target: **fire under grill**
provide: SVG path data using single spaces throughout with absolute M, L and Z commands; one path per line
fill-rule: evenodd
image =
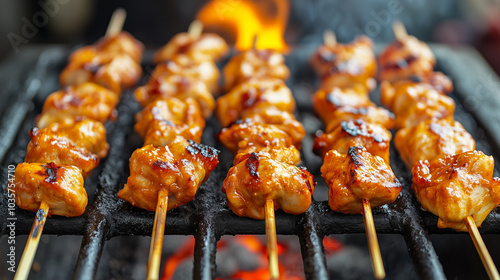
M 118 116 L 115 122 L 107 122 L 108 140 L 111 148 L 108 156 L 85 182 L 89 198 L 89 204 L 84 215 L 75 218 L 55 217 L 48 218 L 42 234 L 69 235 L 79 235 L 83 237 L 73 279 L 95 279 L 105 241 L 118 236 L 150 236 L 153 226 L 154 213 L 133 207 L 116 196 L 129 176 L 128 160 L 133 151 L 142 145 L 142 140 L 133 131 L 135 113 L 141 109 L 133 99 L 131 91 L 127 91 L 117 107 Z M 328 274 L 322 240 L 325 236 L 333 234 L 365 233 L 362 215 L 348 215 L 331 211 L 327 203 L 327 188 L 320 175 L 321 159 L 311 152 L 315 130 L 322 129 L 322 125 L 312 112 L 311 96 L 316 89 L 317 79 L 308 65 L 308 58 L 317 45 L 304 45 L 295 47 L 287 57 L 292 76 L 288 83 L 297 101 L 297 119 L 303 122 L 308 134 L 304 140 L 302 154 L 303 163 L 315 177 L 318 184 L 311 207 L 306 213 L 297 216 L 276 212 L 276 233 L 283 235 L 296 235 L 300 243 L 306 279 L 328 279 Z M 8 235 L 10 230 L 7 226 L 8 208 L 5 189 L 7 185 L 8 167 L 23 161 L 29 138 L 28 133 L 48 94 L 58 89 L 57 79 L 70 51 L 64 47 L 40 48 L 28 49 L 3 67 L 14 67 L 4 93 L 12 95 L 0 123 L 0 160 L 3 165 L 0 180 L 3 190 L 0 194 L 1 235 Z M 209 179 L 200 189 L 194 201 L 168 212 L 165 232 L 169 235 L 193 235 L 195 239 L 194 266 L 194 279 L 215 279 L 217 242 L 224 235 L 251 234 L 265 235 L 264 221 L 238 217 L 227 207 L 225 195 L 221 190 L 223 180 L 232 163 L 233 156 L 215 139 L 221 127 L 213 116 L 207 123 L 202 142 L 221 150 L 220 163 Z M 500 154 L 500 81 L 474 50 L 466 48 L 454 49 L 434 44 L 432 48 L 437 58 L 438 70 L 450 76 L 456 88 L 451 95 L 457 103 L 455 116 L 473 136 L 477 143 L 477 149 L 494 156 L 499 166 Z M 373 214 L 377 234 L 397 234 L 403 236 L 419 279 L 446 279 L 445 274 L 429 236 L 431 234 L 452 234 L 456 232 L 437 228 L 437 217 L 422 210 L 410 190 L 411 175 L 392 146 L 391 151 L 391 167 L 404 186 L 397 201 L 391 205 L 375 208 Z M 16 208 L 16 236 L 29 234 L 34 217 L 34 213 Z M 496 208 L 484 222 L 479 231 L 484 234 L 500 234 L 500 212 Z M 144 82 L 154 66 L 151 60 L 152 51 L 146 51 L 143 67 L 145 71 Z M 371 100 L 378 101 L 378 92 L 374 92 Z M 498 168 L 494 172 L 498 177 Z

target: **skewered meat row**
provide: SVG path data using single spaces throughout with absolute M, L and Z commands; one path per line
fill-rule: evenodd
M 313 177 L 306 169 L 295 165 L 301 162 L 299 149 L 306 131 L 293 115 L 296 105 L 291 92 L 282 79 L 288 78 L 289 72 L 282 55 L 270 50 L 257 50 L 253 49 L 233 57 L 223 70 L 227 88 L 232 88 L 229 93 L 217 99 L 216 115 L 224 127 L 218 136 L 220 141 L 235 155 L 234 164 L 229 170 L 223 184 L 223 191 L 227 194 L 228 205 L 236 215 L 264 220 L 266 201 L 272 200 L 275 209 L 283 209 L 286 213 L 297 214 L 305 212 L 310 206 L 315 184 Z
M 388 65 L 396 63 L 401 57 L 408 56 L 409 51 L 419 54 L 422 61 L 413 65 L 409 64 L 391 73 L 387 72 L 380 78 L 391 80 L 382 82 L 381 89 L 383 103 L 396 114 L 396 127 L 400 128 L 395 137 L 395 144 L 403 160 L 412 171 L 412 189 L 423 207 L 439 217 L 437 226 L 441 228 L 451 228 L 458 231 L 467 231 L 464 220 L 471 215 L 476 225 L 480 226 L 490 211 L 500 203 L 500 179 L 492 177 L 494 165 L 493 158 L 475 150 L 475 143 L 471 135 L 457 121 L 453 120 L 454 104 L 452 99 L 444 95 L 452 90 L 452 82 L 440 73 L 433 73 L 434 59 L 427 53 L 431 50 L 422 42 L 415 43 L 415 38 L 410 36 L 403 42 L 392 43 L 380 56 L 379 60 L 384 60 Z M 414 47 L 395 48 L 401 44 Z
M 127 66 L 123 70 L 113 57 L 125 58 L 140 68 L 138 61 L 142 56 L 142 46 L 128 34 L 122 33 L 101 40 L 97 45 L 82 48 L 71 55 L 69 65 L 60 77 L 62 84 L 75 84 L 64 89 L 51 94 L 45 102 L 41 113 L 36 120 L 36 127 L 30 131 L 31 142 L 28 144 L 25 162 L 16 166 L 15 179 L 16 202 L 20 208 L 36 211 L 43 200 L 49 207 L 49 215 L 79 216 L 83 213 L 87 204 L 87 196 L 84 186 L 84 179 L 98 166 L 100 159 L 106 157 L 109 147 L 106 141 L 106 133 L 103 122 L 112 117 L 119 98 L 122 86 L 131 86 L 136 79 L 130 79 Z M 96 77 L 88 78 L 86 73 L 70 70 L 74 66 L 89 67 L 90 63 L 94 63 L 100 67 L 101 74 L 114 77 L 120 87 L 111 87 L 116 92 L 90 81 L 98 82 Z M 70 83 L 67 75 L 73 75 Z
M 389 149 L 392 136 L 388 130 L 394 126 L 394 116 L 385 109 L 377 107 L 369 98 L 369 92 L 374 86 L 374 77 L 376 73 L 376 63 L 371 41 L 365 37 L 360 37 L 354 42 L 347 45 L 339 44 L 320 46 L 311 58 L 311 64 L 322 79 L 322 87 L 313 95 L 313 105 L 315 111 L 325 124 L 327 133 L 317 133 L 314 144 L 313 151 L 323 158 L 324 163 L 321 168 L 321 172 L 329 189 L 329 205 L 332 210 L 350 214 L 363 213 L 363 200 L 369 201 L 371 208 L 394 202 L 398 196 L 402 186 L 396 178 L 389 164 Z M 332 59 L 322 59 L 328 54 L 332 55 Z
M 155 54 L 155 61 L 160 61 L 146 85 L 138 88 L 135 92 L 136 101 L 146 107 L 136 115 L 135 129 L 145 140 L 144 147 L 136 150 L 130 157 L 130 175 L 123 189 L 119 191 L 118 196 L 133 205 L 151 211 L 156 211 L 160 190 L 168 191 L 168 210 L 192 201 L 198 189 L 208 178 L 211 172 L 218 164 L 218 151 L 210 147 L 199 144 L 205 124 L 205 119 L 211 115 L 214 107 L 214 99 L 207 85 L 218 81 L 219 73 L 212 59 L 219 59 L 227 50 L 227 44 L 216 34 L 202 34 L 199 38 L 194 38 L 188 34 L 178 34 Z M 207 68 L 209 72 L 208 77 L 206 72 Z

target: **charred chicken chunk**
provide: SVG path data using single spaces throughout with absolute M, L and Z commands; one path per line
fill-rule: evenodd
M 467 132 L 459 122 L 453 120 L 443 119 L 439 120 L 429 119 L 415 126 L 404 128 L 398 131 L 395 136 L 395 146 L 398 150 L 401 157 L 408 167 L 413 167 L 419 160 L 427 160 L 431 162 L 446 155 L 452 155 L 474 150 L 475 148 L 475 142 L 471 135 Z
M 313 148 L 314 152 L 322 157 L 324 157 L 327 152 L 333 149 L 337 151 L 341 154 L 347 154 L 350 147 L 358 146 L 362 146 L 366 148 L 368 152 L 375 156 L 380 156 L 389 165 L 389 150 L 392 137 L 391 133 L 385 128 L 378 124 L 367 123 L 362 120 L 354 120 L 346 122 L 342 122 L 340 126 L 331 133 L 318 135 L 315 139 Z
M 101 122 L 105 122 L 112 114 L 118 101 L 117 96 L 110 90 L 93 83 L 86 82 L 75 86 L 71 86 L 63 90 L 60 90 L 49 95 L 43 106 L 41 115 L 37 117 L 36 127 L 43 128 L 55 122 L 61 122 L 69 119 L 73 119 L 78 117 L 82 118 L 86 118 Z
M 16 203 L 20 208 L 36 212 L 39 208 L 42 201 L 48 204 L 49 208 L 48 215 L 57 215 L 71 217 L 78 216 L 83 214 L 88 200 L 86 191 L 84 187 L 84 180 L 78 167 L 67 165 L 58 165 L 54 163 L 28 163 L 24 162 L 17 165 L 15 172 L 14 185 L 15 197 Z
M 195 61 L 216 61 L 226 55 L 229 50 L 228 46 L 224 39 L 215 33 L 204 33 L 197 37 L 191 35 L 187 33 L 178 33 L 164 46 L 155 53 L 153 58 L 155 63 L 161 63 L 162 61 L 169 60 L 178 55 L 184 55 Z
M 407 36 L 403 41 L 395 41 L 386 47 L 384 51 L 380 55 L 378 59 L 380 69 L 379 76 L 380 80 L 396 81 L 409 78 L 415 75 L 420 76 L 432 72 L 435 65 L 435 58 L 431 50 L 427 44 L 419 40 L 413 36 Z
M 166 146 L 160 147 L 156 147 L 148 145 L 134 151 L 130 159 L 130 175 L 123 189 L 119 191 L 118 195 L 120 198 L 129 202 L 134 206 L 151 211 L 155 211 L 158 199 L 158 194 L 161 189 L 168 190 L 168 210 L 172 209 L 189 202 L 193 200 L 198 189 L 208 178 L 211 172 L 218 164 L 218 151 L 210 147 L 180 137 L 175 140 Z
M 265 204 L 267 200 L 273 200 L 275 209 L 282 209 L 287 213 L 298 215 L 308 210 L 311 203 L 311 199 L 315 185 L 313 176 L 304 168 L 297 167 L 293 165 L 277 161 L 266 155 L 253 153 L 248 156 L 245 160 L 230 168 L 228 174 L 223 183 L 223 191 L 226 192 L 228 204 L 232 211 L 239 216 L 261 219 L 265 219 Z
M 214 97 L 210 92 L 205 83 L 201 81 L 188 76 L 178 75 L 164 75 L 155 80 L 151 80 L 144 86 L 137 88 L 134 94 L 137 101 L 144 107 L 158 99 L 162 99 L 177 98 L 185 101 L 187 98 L 191 98 L 197 101 L 202 111 L 205 118 L 208 118 L 213 112 L 215 105 Z
M 32 138 L 38 135 L 52 135 L 68 139 L 74 146 L 87 149 L 91 153 L 96 155 L 100 158 L 105 158 L 109 150 L 109 146 L 106 140 L 106 131 L 104 125 L 100 122 L 88 119 L 83 119 L 77 118 L 75 119 L 68 119 L 62 122 L 53 123 L 47 127 L 42 129 L 34 128 L 31 130 L 30 135 Z
M 500 178 L 493 177 L 494 163 L 493 157 L 484 155 L 481 151 L 470 151 L 455 155 L 447 155 L 432 162 L 426 161 L 419 161 L 412 169 L 413 180 L 412 189 L 415 193 L 423 208 L 431 212 L 439 217 L 437 227 L 442 228 L 451 228 L 458 231 L 467 231 L 464 221 L 468 216 L 472 216 L 476 225 L 480 226 L 489 213 L 500 204 Z
M 372 155 L 363 147 L 356 146 L 349 148 L 347 154 L 341 154 L 335 150 L 328 151 L 324 158 L 324 163 L 321 168 L 321 172 L 324 179 L 329 188 L 329 206 L 334 211 L 338 211 L 349 214 L 359 214 L 363 213 L 363 209 L 362 204 L 364 199 L 368 200 L 372 208 L 382 205 L 394 202 L 399 195 L 402 186 L 399 182 L 388 164 L 381 157 Z
M 357 119 L 361 119 L 366 122 L 379 124 L 383 126 L 388 129 L 392 129 L 394 126 L 394 114 L 386 109 L 372 105 L 367 106 L 343 106 L 330 113 L 331 115 L 327 118 L 331 120 L 325 125 L 325 132 L 327 133 L 331 132 L 337 128 L 343 121 L 347 121 Z
M 311 58 L 310 62 L 313 68 L 321 78 L 322 87 L 330 88 L 334 86 L 341 87 L 347 87 L 354 83 L 358 83 L 364 85 L 368 90 L 372 90 L 375 86 L 375 77 L 377 70 L 377 65 L 373 49 L 373 43 L 367 36 L 359 36 L 356 40 L 349 44 L 322 45 L 316 51 Z
M 261 109 L 270 110 L 272 109 L 292 113 L 295 109 L 296 103 L 290 90 L 282 80 L 272 78 L 262 77 L 249 80 L 238 85 L 228 93 L 217 99 L 216 115 L 223 127 L 226 127 L 242 117 L 249 110 L 257 110 Z
M 43 133 L 35 129 L 36 130 L 32 130 L 30 143 L 28 144 L 25 162 L 30 163 L 45 163 L 54 162 L 59 165 L 72 165 L 80 169 L 84 178 L 88 177 L 94 168 L 95 169 L 99 163 L 99 157 L 83 147 L 78 147 L 69 139 L 63 135 L 47 131 Z
M 382 101 L 396 116 L 395 122 L 397 128 L 402 128 L 416 125 L 423 121 L 430 119 L 447 119 L 452 120 L 455 107 L 453 99 L 440 93 L 435 89 L 424 84 L 407 84 L 394 86 L 387 82 L 381 83 L 381 97 Z
M 251 78 L 258 77 L 266 77 L 285 80 L 289 77 L 290 73 L 289 69 L 285 64 L 284 58 L 282 54 L 273 50 L 262 50 L 252 49 L 234 56 L 226 65 L 223 70 L 225 85 L 225 90 L 229 91 L 237 85 Z
M 330 89 L 321 89 L 316 92 L 313 97 L 313 106 L 316 113 L 326 124 L 335 119 L 333 114 L 336 110 L 345 106 L 354 107 L 361 107 L 374 106 L 375 104 L 370 101 L 368 92 L 365 87 L 359 84 L 357 84 L 351 87 L 342 88 L 338 87 L 334 87 Z
M 135 131 L 145 139 L 145 145 L 151 144 L 156 147 L 165 146 L 176 138 L 176 136 L 181 136 L 199 143 L 201 140 L 202 133 L 205 126 L 205 122 L 198 104 L 194 99 L 188 97 L 185 101 L 175 98 L 169 98 L 167 99 L 158 99 L 150 104 L 136 115 Z

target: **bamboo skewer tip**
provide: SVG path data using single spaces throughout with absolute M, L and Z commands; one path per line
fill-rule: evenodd
M 368 199 L 362 199 L 363 209 L 363 214 L 369 250 L 371 258 L 374 275 L 376 279 L 385 279 L 386 275 L 382 259 L 379 245 L 376 234 L 370 203 Z
M 27 279 L 32 266 L 33 261 L 36 253 L 39 242 L 46 220 L 49 210 L 48 204 L 44 201 L 42 201 L 38 210 L 35 218 L 29 235 L 20 261 L 18 267 L 17 271 L 14 277 L 14 280 L 23 280 Z
M 331 30 L 327 29 L 329 30 L 325 30 L 323 34 L 324 44 L 327 46 L 335 46 L 337 43 L 337 41 L 335 33 Z
M 274 205 L 273 200 L 267 200 L 265 206 L 265 222 L 266 234 L 268 253 L 269 267 L 270 275 L 270 279 L 274 280 L 278 280 L 279 278 L 278 251 L 277 253 L 277 238 L 276 233 L 275 218 Z
M 126 13 L 125 9 L 121 8 L 119 8 L 114 11 L 112 15 L 105 34 L 106 37 L 113 36 L 117 34 L 122 30 L 126 17 Z
M 147 266 L 146 280 L 158 280 L 159 278 L 160 266 L 162 250 L 164 234 L 166 218 L 168 206 L 168 191 L 163 189 L 158 192 L 158 200 L 156 209 L 151 241 L 150 249 Z
M 500 280 L 500 276 L 496 267 L 480 234 L 472 216 L 468 216 L 464 221 L 475 246 L 478 252 L 482 262 L 485 268 L 490 279 L 495 280 Z
M 188 34 L 192 37 L 196 39 L 196 38 L 200 37 L 203 31 L 203 23 L 199 20 L 194 20 L 190 25 L 188 29 Z
M 406 29 L 404 25 L 400 20 L 397 20 L 393 22 L 393 30 L 396 40 L 401 42 L 405 40 L 408 36 L 407 30 Z

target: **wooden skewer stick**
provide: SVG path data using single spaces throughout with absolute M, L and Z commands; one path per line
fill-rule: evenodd
M 382 260 L 381 254 L 376 234 L 370 203 L 367 199 L 363 199 L 363 212 L 365 228 L 370 253 L 372 262 L 372 266 L 374 273 L 375 279 L 384 279 L 386 275 Z
M 191 37 L 196 38 L 200 37 L 201 33 L 202 35 L 203 27 L 203 23 L 199 20 L 194 20 L 190 25 L 188 29 L 188 33 Z
M 36 253 L 39 242 L 47 216 L 49 210 L 49 206 L 46 202 L 42 201 L 40 205 L 39 209 L 36 213 L 36 217 L 34 221 L 26 244 L 16 273 L 14 279 L 15 280 L 23 280 L 27 279 Z
M 158 196 L 158 200 L 155 214 L 154 227 L 153 227 L 151 243 L 148 261 L 146 280 L 159 280 L 160 265 L 162 250 L 164 234 L 166 218 L 166 215 L 168 207 L 168 191 L 164 189 L 160 189 Z
M 277 249 L 277 241 L 275 220 L 275 216 L 274 205 L 273 200 L 267 200 L 265 207 L 265 223 L 267 243 L 268 253 L 269 267 L 270 275 L 270 279 L 274 280 L 278 280 L 279 278 L 278 254 Z
M 496 267 L 481 236 L 476 225 L 472 216 L 468 216 L 464 221 L 471 237 L 478 252 L 485 268 L 490 279 L 495 280 L 500 280 L 500 276 Z
M 323 36 L 324 40 L 324 44 L 327 46 L 335 46 L 337 43 L 336 37 L 335 33 L 331 30 L 325 30 Z
M 394 35 L 396 39 L 397 40 L 401 42 L 405 40 L 408 35 L 407 31 L 404 25 L 401 21 L 398 20 L 393 22 L 393 29 Z
M 117 34 L 122 30 L 126 17 L 126 12 L 123 8 L 119 8 L 113 12 L 111 19 L 105 34 L 106 37 L 113 36 Z

